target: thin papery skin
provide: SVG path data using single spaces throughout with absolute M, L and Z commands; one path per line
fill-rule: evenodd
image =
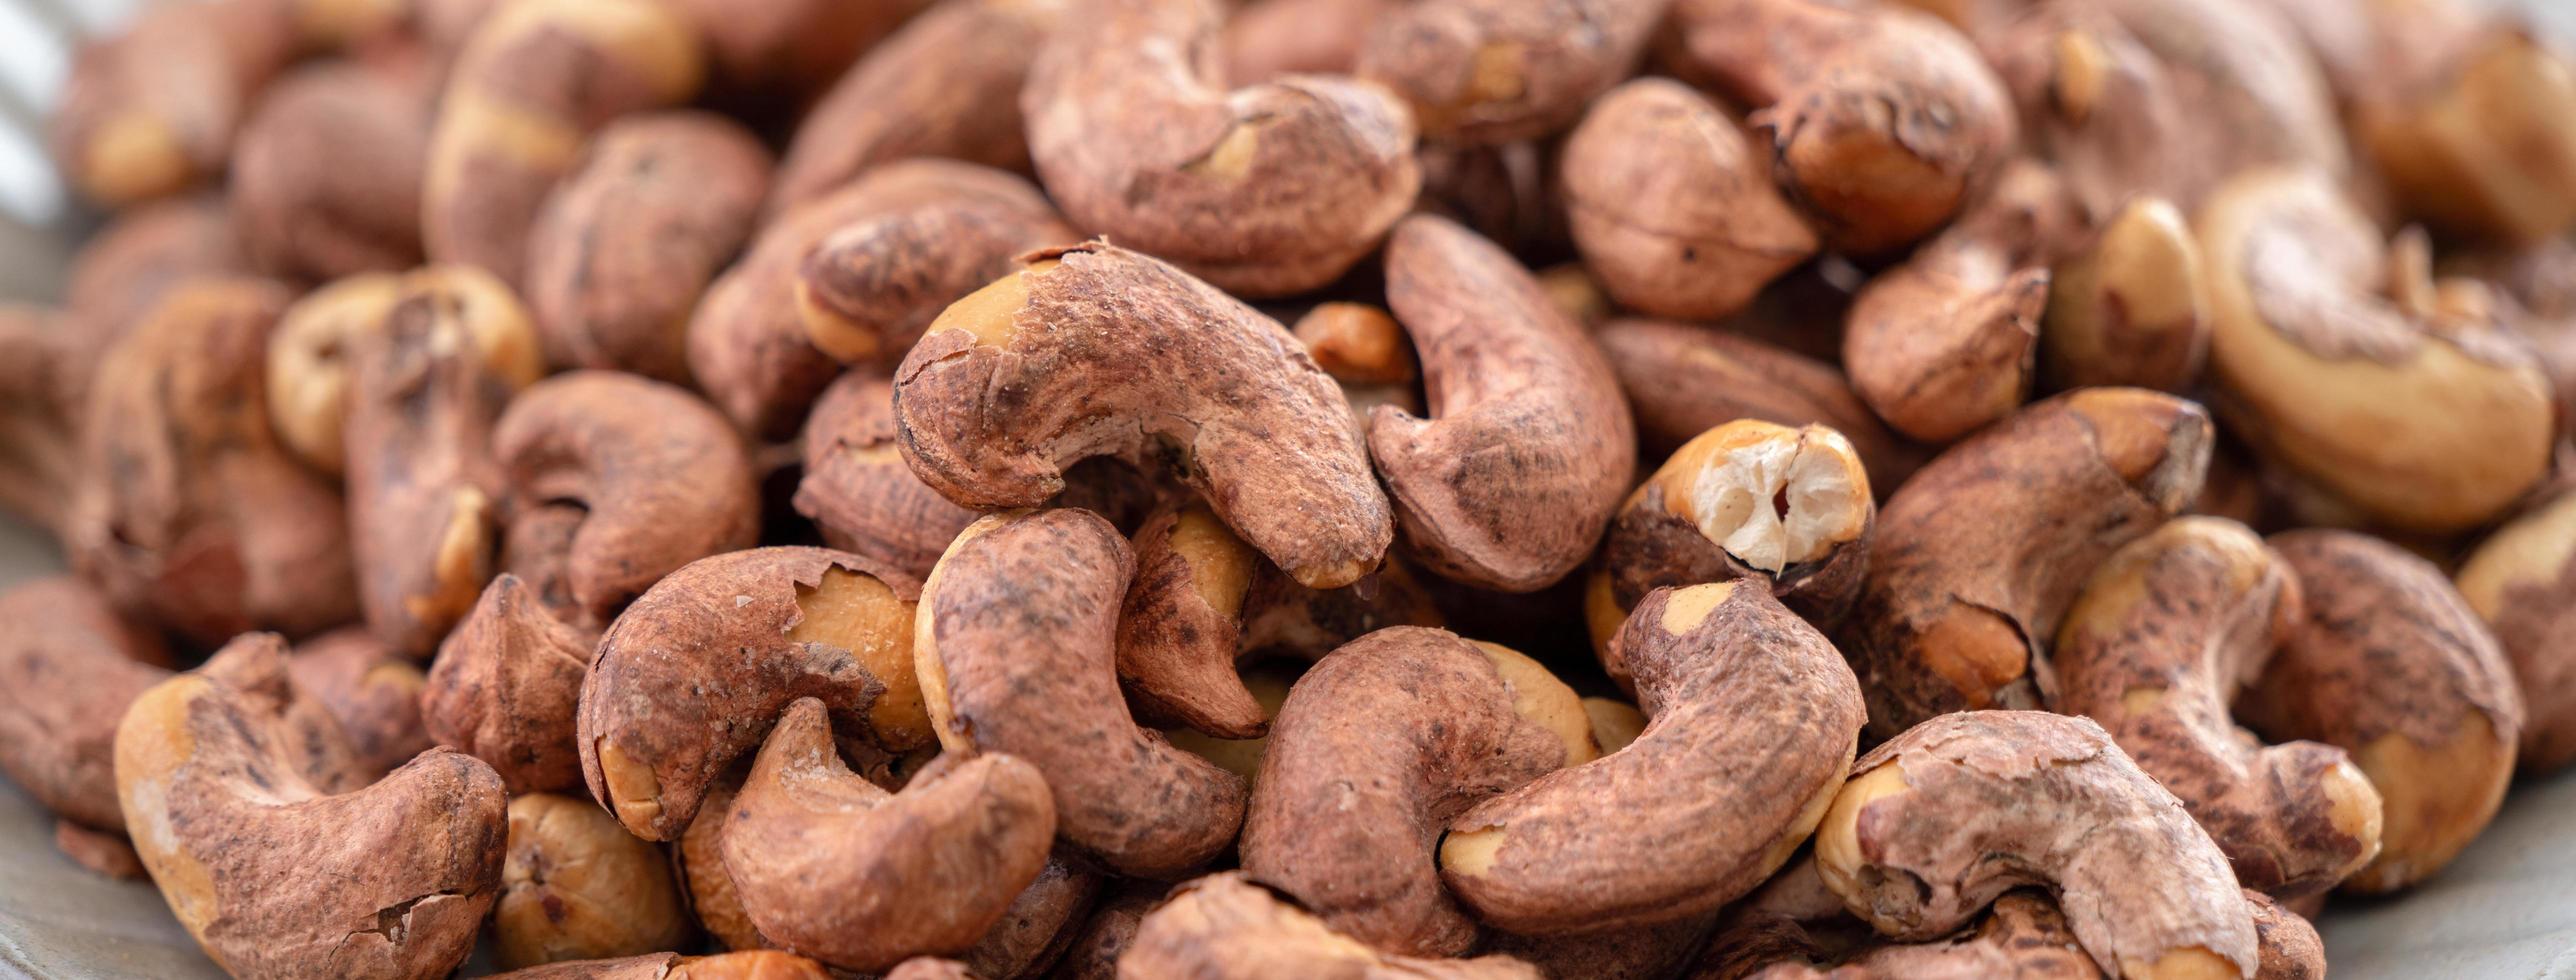
M 1244 980 L 1538 980 L 1540 974 L 1526 963 L 1503 955 L 1461 960 L 1416 958 L 1380 952 L 1335 931 L 1241 872 L 1226 872 L 1185 883 L 1143 917 L 1118 963 L 1118 976 L 1140 980 L 1185 977 L 1221 977 Z
M 1553 733 L 1515 712 L 1512 690 L 1482 650 L 1446 631 L 1397 626 L 1369 634 L 1327 655 L 1297 681 L 1273 726 L 1239 847 L 1245 872 L 1300 902 L 1333 930 L 1392 953 L 1452 957 L 1472 948 L 1480 930 L 1443 888 L 1433 853 L 1450 820 L 1473 804 L 1555 770 L 1567 761 L 1566 746 Z
M 1395 527 L 1339 388 L 1281 325 L 1167 263 L 1102 242 L 1034 253 L 1057 264 L 1014 272 L 1027 297 L 990 341 L 943 319 L 922 339 L 895 374 L 895 407 L 905 457 L 920 478 L 956 504 L 981 509 L 1040 505 L 1064 488 L 1066 469 L 1084 458 L 1112 454 L 1154 469 L 1175 468 L 1234 532 L 1303 584 L 1322 589 L 1349 584 L 1380 564 Z
M 1923 452 L 1897 438 L 1852 391 L 1848 379 L 1835 365 L 1756 338 L 1720 329 L 1663 320 L 1613 319 L 1592 332 L 1622 384 L 1647 459 L 1666 456 L 1705 431 L 1739 419 L 1754 419 L 1787 426 L 1824 425 L 1842 434 L 1866 462 L 1874 489 L 1882 495 L 1902 484 L 1923 462 Z
M 2327 975 L 2327 963 L 2321 939 L 2313 925 L 2299 914 L 2283 907 L 2271 897 L 2247 888 L 2244 895 L 2257 929 L 2260 967 L 2253 980 L 2323 980 Z
M 1409 550 L 1426 568 L 1462 583 L 1510 592 L 1532 592 L 1559 581 L 1587 557 L 1631 483 L 1635 466 L 1634 424 L 1609 362 L 1582 328 L 1552 304 L 1532 276 L 1503 250 L 1446 219 L 1419 214 L 1399 224 L 1386 249 L 1389 304 L 1421 355 L 1430 419 L 1419 418 L 1388 405 L 1373 410 L 1368 436 L 1371 454 L 1395 504 Z
M 29 581 L 0 593 L 0 622 L 16 624 L 0 645 L 0 772 L 53 813 L 80 826 L 122 834 L 124 821 L 115 790 L 113 743 L 117 721 L 135 698 L 170 675 L 171 659 L 159 635 L 122 620 L 102 595 L 78 578 L 62 577 Z
M 1713 909 L 1748 892 L 1779 868 L 1809 832 L 1849 765 L 1864 718 L 1859 685 L 1830 642 L 1759 587 L 1721 583 L 1655 591 L 1640 603 L 1617 641 L 1650 724 L 1627 748 L 1485 801 L 1452 821 L 1442 852 L 1443 878 L 1454 895 L 1486 924 L 1526 934 L 1577 932 L 1674 921 Z
M 1648 38 L 1662 19 L 1668 0 L 1436 0 L 1392 5 L 1377 13 L 1356 53 L 1355 72 L 1362 78 L 1388 86 L 1408 102 L 1426 137 L 1450 143 L 1485 145 L 1544 138 L 1570 125 L 1592 99 L 1632 74 Z
M 420 713 L 436 742 L 470 753 L 494 766 L 514 793 L 570 789 L 584 783 L 574 724 L 580 693 L 597 636 L 556 619 L 517 575 L 503 574 L 488 585 L 474 607 L 444 642 L 428 676 Z
M 1875 943 L 1849 954 L 1839 965 L 1826 970 L 1809 964 L 1831 961 L 1799 925 L 1772 914 L 1751 917 L 1725 937 L 1729 964 L 1772 964 L 1748 975 L 1765 980 L 1981 980 L 2007 976 L 2020 980 L 2098 980 L 2103 974 L 2076 944 L 2062 914 L 2048 898 L 2022 890 L 2003 895 L 1973 932 L 1922 943 Z
M 845 362 L 893 364 L 904 355 L 946 306 L 1015 268 L 1014 258 L 1034 249 L 1075 243 L 1083 237 L 1064 222 L 1036 186 L 1014 174 L 956 161 L 916 160 L 877 168 L 864 179 L 874 203 L 816 242 L 799 265 L 795 298 L 806 335 L 818 348 Z
M 2052 889 L 2079 944 L 2107 974 L 2134 976 L 2171 956 L 2213 956 L 2248 977 L 2258 968 L 2257 931 L 2224 855 L 2169 793 L 2142 771 L 2092 721 L 2032 711 L 1978 711 L 1951 714 L 1925 723 L 1879 746 L 1851 768 L 1855 775 L 1818 832 L 1820 870 L 1853 913 L 1900 941 L 1925 941 L 1957 929 L 2012 887 L 2034 885 Z
M 426 681 L 421 668 L 361 627 L 343 627 L 298 645 L 289 660 L 290 676 L 297 685 L 325 705 L 340 724 L 363 771 L 372 776 L 391 771 L 435 744 L 425 727 L 421 705 Z

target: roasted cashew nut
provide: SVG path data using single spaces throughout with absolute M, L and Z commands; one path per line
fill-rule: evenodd
M 1384 953 L 1340 933 L 1242 873 L 1228 871 L 1183 884 L 1139 920 L 1134 936 L 1116 961 L 1119 976 L 1144 978 L 1221 977 L 1231 980 L 1308 980 L 1312 978 L 1419 977 L 1441 980 L 1537 980 L 1541 975 L 1527 964 L 1503 955 L 1463 960 L 1427 959 Z
M 504 573 L 487 586 L 474 607 L 441 645 L 420 700 L 422 720 L 437 743 L 475 755 L 493 766 L 514 793 L 570 789 L 584 783 L 575 726 L 579 695 L 598 638 L 551 615 L 520 577 Z
M 1434 0 L 1384 5 L 1367 26 L 1351 69 L 1361 78 L 1386 85 L 1406 100 L 1425 137 L 1454 144 L 1487 145 L 1544 138 L 1568 126 L 1594 98 L 1632 73 L 1648 39 L 1663 17 L 1664 0 Z
M 2518 753 L 2519 766 L 2528 772 L 2550 771 L 2576 760 L 2576 654 L 2576 555 L 2576 492 L 2561 492 L 2498 529 L 2473 551 L 2458 572 L 2455 585 L 2468 604 L 2486 621 L 2511 665 L 2528 711 Z

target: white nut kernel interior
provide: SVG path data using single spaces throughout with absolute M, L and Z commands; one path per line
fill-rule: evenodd
M 1737 420 L 1703 433 L 1677 452 L 1655 479 L 1665 487 L 1667 509 L 1693 522 L 1703 535 L 1749 566 L 1775 574 L 1794 564 L 1818 560 L 1863 533 L 1873 506 L 1865 470 L 1851 444 L 1840 433 L 1820 425 L 1792 428 L 1755 420 Z

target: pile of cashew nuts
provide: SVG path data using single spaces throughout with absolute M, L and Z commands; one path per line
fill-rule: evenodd
M 2298 978 L 2324 975 L 2319 908 L 2432 880 L 2488 826 L 2515 778 L 2576 762 L 2576 76 L 2550 38 L 2465 0 L 197 0 L 159 5 L 79 53 L 50 133 L 62 178 L 104 216 L 51 305 L 0 308 L 0 506 L 56 536 L 73 572 L 0 593 L 0 771 L 57 816 L 61 854 L 105 875 L 148 880 L 215 964 L 242 978 L 934 978 Z

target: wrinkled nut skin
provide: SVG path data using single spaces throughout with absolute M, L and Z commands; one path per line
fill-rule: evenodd
M 589 141 L 580 160 L 536 216 L 528 234 L 525 290 L 549 362 L 559 366 L 623 370 L 678 384 L 689 380 L 685 333 L 704 291 L 749 239 L 769 182 L 770 156 L 752 133 L 726 118 L 699 112 L 639 114 L 608 125 Z
M 434 978 L 447 976 L 466 958 L 500 884 L 505 836 L 505 800 L 498 777 L 471 756 L 433 749 L 371 785 L 327 712 L 288 682 L 282 641 L 272 634 L 250 634 L 235 641 L 198 670 L 164 682 L 140 696 L 119 726 L 116 745 L 119 798 L 138 853 L 175 914 L 218 966 L 238 976 L 314 978 Z
M 1876 512 L 1867 474 L 1856 452 L 1840 434 L 1823 426 L 1790 427 L 1743 419 L 1713 429 L 1685 445 L 1628 498 L 1607 532 L 1586 597 L 1586 617 L 1597 653 L 1606 653 L 1632 608 L 1654 589 L 1750 578 L 1820 629 L 1834 630 L 1850 609 L 1867 569 L 1870 527 Z M 1630 677 L 1605 658 L 1613 680 L 1626 685 Z
M 2085 389 L 2037 403 L 1936 457 L 1891 497 L 1874 526 L 1868 579 L 1842 637 L 1870 697 L 1872 732 L 1884 738 L 1938 714 L 1968 709 L 2038 705 L 2028 671 L 2096 564 L 2177 513 L 2199 496 L 2214 439 L 2209 417 L 2197 404 L 2137 389 Z
M 926 577 L 946 547 L 979 513 L 952 503 L 915 476 L 900 454 L 891 381 L 864 371 L 849 371 L 824 391 L 807 421 L 801 445 L 804 473 L 792 502 L 797 512 L 812 520 L 830 547 L 858 554 L 918 577 Z
M 853 555 L 818 548 L 776 547 L 718 554 L 692 563 L 661 579 L 618 618 L 598 643 L 577 709 L 577 738 L 585 780 L 594 796 L 640 838 L 670 841 L 687 827 L 707 790 L 728 767 L 758 747 L 770 723 L 799 697 L 820 698 L 843 730 L 899 752 L 927 740 L 915 706 L 909 725 L 896 723 L 900 690 L 909 687 L 911 605 L 919 591 L 913 579 Z
M 1511 592 L 1531 592 L 1556 583 L 1586 558 L 1634 478 L 1634 426 L 1614 372 L 1586 332 L 1552 304 L 1533 278 L 1507 253 L 1446 219 L 1419 214 L 1399 224 L 1385 252 L 1389 303 L 1421 356 L 1430 411 L 1428 419 L 1382 405 L 1371 414 L 1368 443 L 1411 553 L 1428 569 L 1465 584 Z
M 1053 792 L 1060 836 L 1068 847 L 1118 873 L 1149 878 L 1174 878 L 1210 860 L 1234 841 L 1246 803 L 1245 781 L 1135 725 L 1117 688 L 1114 661 L 1116 613 L 1134 564 L 1128 547 L 1107 522 L 1086 511 L 1063 509 L 989 516 L 970 526 L 948 550 L 922 591 L 913 646 L 917 674 L 938 740 L 951 753 L 999 752 L 1025 758 L 1044 774 Z
M 298 465 L 270 434 L 263 376 L 267 337 L 287 301 L 284 287 L 266 280 L 201 279 L 179 289 L 105 354 L 92 385 L 83 440 L 83 465 L 63 538 L 72 565 L 126 612 L 208 645 L 259 627 L 303 636 L 354 619 L 359 610 L 338 489 Z
M 1591 100 L 1633 73 L 1647 40 L 1664 15 L 1668 0 L 1438 0 L 1385 5 L 1369 26 L 1355 63 L 1357 76 L 1386 86 L 1408 102 L 1425 138 L 1463 144 L 1493 144 L 1547 137 L 1573 123 Z
M 1748 122 L 1772 139 L 1775 176 L 1836 251 L 1865 255 L 1889 252 L 1926 236 L 1951 219 L 1987 184 L 2015 141 L 2017 129 L 2009 95 L 1972 46 L 1947 25 L 1928 15 L 1891 6 L 1854 7 L 1817 0 L 1675 0 L 1666 59 L 1684 78 L 1705 82 L 1736 103 L 1758 108 Z
M 266 390 L 268 418 L 278 440 L 305 465 L 331 476 L 346 471 L 347 430 L 356 355 L 364 339 L 383 332 L 391 312 L 405 295 L 406 277 L 392 273 L 362 273 L 335 280 L 301 296 L 286 308 L 268 339 L 266 358 Z M 517 302 L 503 291 L 502 297 L 514 309 Z
M 2099 980 L 2104 974 L 2077 944 L 2063 914 L 2051 899 L 2025 889 L 2002 894 L 1974 930 L 1942 939 L 1912 943 L 1873 941 L 1841 956 L 1839 966 L 1826 948 L 1837 938 L 1812 936 L 1799 922 L 1778 913 L 1752 913 L 1712 940 L 1691 976 L 1693 980 L 1935 980 L 1983 980 L 2000 976 L 2024 980 Z
M 2042 684 L 2050 710 L 2092 718 L 2148 773 L 2173 792 L 2228 856 L 2242 886 L 2291 898 L 2328 889 L 2376 856 L 2380 831 L 2379 796 L 2340 749 L 2308 741 L 2262 747 L 2233 723 L 2228 707 L 2240 687 L 2260 674 L 2284 626 L 2301 616 L 2297 588 L 2283 563 L 2244 526 L 2212 517 L 2177 518 L 2114 553 L 2093 572 L 2058 633 Z
M 2010 414 L 2024 402 L 2032 387 L 2040 322 L 2049 297 L 2048 259 L 2074 234 L 2081 218 L 2057 177 L 2043 165 L 2018 160 L 2002 170 L 1991 193 L 1903 263 L 1873 278 L 1852 303 L 1843 342 L 1843 360 L 1855 392 L 1894 430 L 1926 443 L 1947 444 Z
M 1843 435 L 1865 462 L 1874 486 L 1884 492 L 1902 484 L 1922 462 L 1922 452 L 1894 436 L 1852 392 L 1846 377 L 1835 366 L 1751 337 L 1719 329 L 1666 321 L 1620 318 L 1603 323 L 1592 333 L 1620 380 L 1647 458 L 1664 458 L 1708 430 L 1739 419 L 1753 419 L 1788 426 L 1823 425 Z
M 1777 870 L 1814 828 L 1851 762 L 1864 720 L 1860 689 L 1832 643 L 1760 588 L 1732 582 L 1658 590 L 1642 600 L 1614 645 L 1632 676 L 1649 725 L 1627 748 L 1486 800 L 1453 820 L 1439 855 L 1444 882 L 1479 921 L 1511 932 L 1544 935 L 1666 923 L 1706 913 L 1750 891 Z
M 2196 382 L 2206 364 L 2210 331 L 2207 291 L 2198 243 L 2178 209 L 2164 199 L 2146 198 L 2126 202 L 2084 243 L 2057 260 L 2051 270 L 2048 304 L 2041 320 L 2040 378 L 2049 388 L 2128 386 L 2180 392 Z
M 122 619 L 102 595 L 76 578 L 62 577 L 30 581 L 0 593 L 0 616 L 15 626 L 0 644 L 0 771 L 49 811 L 74 824 L 120 837 L 125 825 L 116 792 L 113 750 L 116 722 L 135 698 L 170 675 L 171 659 L 159 636 Z
M 948 305 L 1015 268 L 1014 258 L 1033 249 L 1076 243 L 1082 236 L 1064 223 L 1037 188 L 1015 175 L 961 162 L 924 160 L 886 165 L 865 177 L 872 206 L 813 244 L 798 268 L 794 296 L 808 341 L 842 362 L 897 362 Z
M 610 814 L 584 799 L 548 793 L 518 796 L 508 804 L 508 842 L 493 925 L 498 961 L 506 969 L 563 961 L 611 958 L 681 946 L 691 932 L 665 859 L 658 848 L 629 834 Z
M 2458 591 L 2490 628 L 2513 670 L 2527 713 L 2518 753 L 2519 764 L 2526 772 L 2549 772 L 2576 760 L 2576 546 L 2576 492 L 2560 492 L 2498 529 L 2471 553 L 2455 579 Z
M 1051 855 L 1034 880 L 1013 899 L 998 922 L 958 958 L 973 976 L 1004 979 L 1053 975 L 1053 968 L 1071 946 L 1104 883 L 1104 875 L 1077 866 L 1062 856 Z
M 558 594 L 570 602 L 559 613 L 576 624 L 600 627 L 665 574 L 703 556 L 745 548 L 756 538 L 758 514 L 750 463 L 740 438 L 710 406 L 677 387 L 618 373 L 577 370 L 541 381 L 514 398 L 493 432 L 494 453 L 503 470 L 512 545 L 531 535 L 564 556 L 549 576 L 530 575 L 534 556 L 505 556 L 504 569 L 520 573 L 550 604 Z M 548 513 L 559 502 L 577 505 L 577 514 Z
M 1486 652 L 1446 631 L 1396 626 L 1369 634 L 1325 656 L 1295 684 L 1274 723 L 1239 845 L 1244 873 L 1296 900 L 1327 927 L 1391 954 L 1454 957 L 1474 946 L 1479 930 L 1443 889 L 1433 857 L 1447 823 L 1469 806 L 1593 754 L 1586 728 L 1581 756 L 1545 722 L 1519 710 L 1549 694 L 1530 676 L 1506 676 Z M 1573 695 L 1558 683 L 1553 693 L 1569 703 Z
M 1168 886 L 1125 880 L 1074 930 L 1067 948 L 1050 976 L 1060 980 L 1114 980 L 1127 947 L 1131 944 L 1143 917 L 1163 899 Z
M 775 215 L 820 198 L 883 165 L 904 158 L 931 156 L 1025 173 L 1030 165 L 1019 101 L 1033 59 L 1057 24 L 1065 0 L 969 0 L 936 4 L 873 47 L 831 86 L 807 113 L 779 165 L 767 209 Z
M 1859 760 L 1817 832 L 1816 856 L 1825 882 L 1854 914 L 1892 938 L 1919 943 L 1951 932 L 2014 886 L 2034 885 L 2053 889 L 2076 941 L 2106 973 L 2122 977 L 2252 975 L 2258 963 L 2256 930 L 2224 855 L 2176 801 L 2091 721 L 2032 711 L 1971 711 L 1939 717 L 1884 743 Z
M 261 88 L 290 57 L 290 28 L 279 5 L 256 3 L 173 4 L 146 10 L 119 34 L 80 45 L 46 136 L 56 167 L 73 189 L 92 202 L 111 209 L 182 192 L 223 172 L 237 128 Z
M 244 124 L 232 156 L 229 194 L 243 244 L 265 272 L 282 277 L 327 280 L 366 271 L 398 271 L 418 264 L 421 257 L 421 192 L 432 115 L 425 84 L 419 78 L 343 62 L 302 69 L 276 83 Z
M 698 92 L 706 71 L 698 30 L 678 12 L 654 0 L 545 0 L 502 4 L 477 22 L 450 72 L 432 133 L 422 199 L 422 227 L 427 253 L 434 262 L 478 265 L 515 287 L 524 286 L 530 226 L 556 183 L 574 170 L 586 139 L 616 116 L 684 102 Z
M 2262 893 L 2247 888 L 2244 896 L 2257 928 L 2260 965 L 2252 980 L 2323 980 L 2327 975 L 2327 963 L 2321 939 L 2312 924 L 2298 913 L 2286 908 Z
M 1183 884 L 1139 920 L 1133 937 L 1117 961 L 1117 976 L 1134 980 L 1188 977 L 1224 977 L 1233 980 L 1373 980 L 1398 977 L 1443 980 L 1537 980 L 1541 975 L 1526 963 L 1503 955 L 1461 960 L 1417 958 L 1380 952 L 1341 934 L 1241 872 L 1214 874 Z
M 2508 662 L 2486 627 L 2437 568 L 2391 544 L 2352 532 L 2304 529 L 2269 538 L 2299 582 L 2305 608 L 2262 675 L 2238 700 L 2237 710 L 2253 729 L 2273 738 L 2307 738 L 2347 750 L 2384 801 L 2380 856 L 2345 881 L 2343 888 L 2364 893 L 2392 892 L 2435 874 L 2482 830 L 2496 813 L 2513 773 L 2525 711 Z
M 1597 100 L 1564 144 L 1560 166 L 1570 230 L 1587 267 L 1619 305 L 1647 316 L 1709 321 L 1741 310 L 1767 283 L 1816 254 L 1818 237 L 1772 181 L 1769 155 L 1758 150 L 1734 120 L 1692 88 L 1668 79 L 1646 78 L 1626 83 Z
M 870 784 L 839 761 L 823 702 L 808 697 L 791 704 L 770 734 L 724 825 L 720 846 L 737 894 L 762 937 L 846 970 L 883 971 L 911 956 L 961 954 L 994 926 L 1044 866 L 1056 825 L 1046 780 L 1031 764 L 1009 755 L 981 754 L 894 794 Z
M 1374 85 L 1327 76 L 1299 76 L 1228 91 L 1218 86 L 1220 8 L 1210 0 L 1073 0 L 1034 63 L 1022 97 L 1030 154 L 1047 190 L 1074 225 L 1183 267 L 1229 292 L 1255 298 L 1295 294 L 1330 283 L 1370 251 L 1411 204 L 1421 183 L 1412 117 L 1392 94 Z
M 492 975 L 495 980 L 828 980 L 833 975 L 819 963 L 793 954 L 769 950 L 755 950 L 691 958 L 668 952 L 616 959 L 573 961 L 525 968 Z
M 419 709 L 428 734 L 439 743 L 471 754 L 493 766 L 513 793 L 569 789 L 583 784 L 574 717 L 596 638 L 554 617 L 518 576 L 503 573 L 486 587 L 475 606 L 444 641 L 427 677 Z
M 2384 290 L 2402 296 L 2412 287 L 2367 218 L 2321 175 L 2267 170 L 2233 180 L 2203 208 L 2197 224 L 2210 275 L 2213 317 L 2212 374 L 2242 423 L 2233 427 L 2290 470 L 2399 530 L 2454 532 L 2487 522 L 2532 488 L 2547 472 L 2555 427 L 2553 393 L 2537 362 L 2485 316 L 2465 317 L 2382 296 Z
M 1107 455 L 1178 473 L 1236 533 L 1301 583 L 1317 589 L 1345 586 L 1377 567 L 1393 537 L 1395 524 L 1339 389 L 1279 324 L 1173 266 L 1104 242 L 1033 253 L 1033 263 L 962 300 L 936 321 L 895 373 L 895 407 L 904 458 L 923 481 L 960 506 L 985 509 L 1039 505 L 1065 488 L 1064 469 L 1083 458 Z
M 422 702 L 426 681 L 421 668 L 362 628 L 351 627 L 325 633 L 297 646 L 288 661 L 288 673 L 297 687 L 322 704 L 339 723 L 361 771 L 371 777 L 387 773 L 435 745 L 422 719 Z

